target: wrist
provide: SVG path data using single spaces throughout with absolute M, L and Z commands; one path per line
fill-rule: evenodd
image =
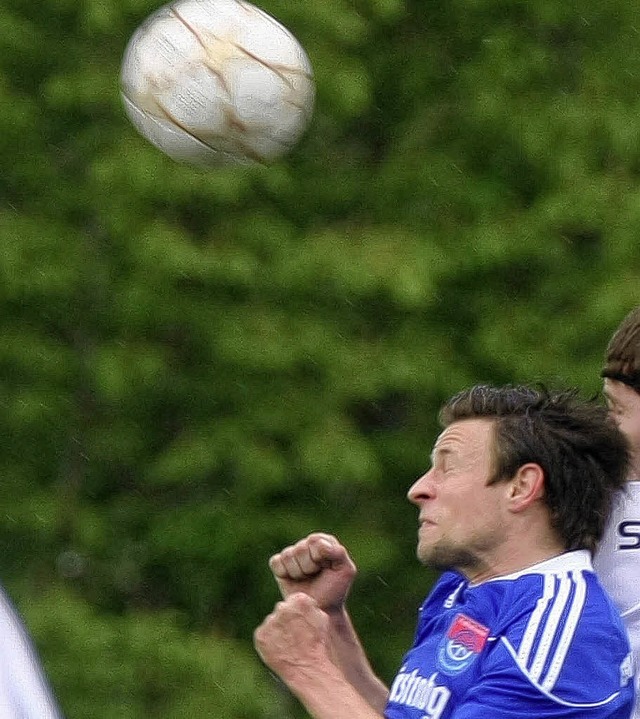
M 329 643 L 331 658 L 335 660 L 342 652 L 346 647 L 353 648 L 359 648 L 359 641 L 354 627 L 349 614 L 344 606 L 328 613 L 329 621 Z M 337 665 L 341 665 L 341 661 L 337 661 Z
M 351 626 L 351 622 L 345 605 L 342 604 L 333 608 L 326 609 L 325 612 L 329 618 L 332 629 L 337 630 L 341 630 Z

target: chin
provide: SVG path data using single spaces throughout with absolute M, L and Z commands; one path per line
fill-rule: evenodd
M 429 547 L 424 547 L 418 546 L 417 554 L 418 558 L 422 564 L 429 567 L 440 571 L 453 570 L 461 572 L 475 567 L 478 563 L 477 558 L 465 548 L 462 548 L 450 545 L 437 544 Z
M 418 560 L 425 566 L 437 569 L 449 569 L 448 556 L 448 552 L 443 552 L 441 548 L 431 545 L 427 546 L 419 545 L 416 552 Z

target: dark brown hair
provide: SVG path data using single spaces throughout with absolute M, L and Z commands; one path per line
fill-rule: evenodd
M 626 315 L 611 338 L 605 353 L 605 362 L 600 376 L 617 380 L 625 383 L 640 393 L 640 307 L 637 307 Z
M 494 387 L 479 385 L 455 395 L 441 408 L 440 419 L 443 426 L 465 419 L 484 418 L 494 420 L 494 474 L 491 482 L 506 481 L 514 476 L 520 466 L 530 462 L 540 465 L 546 478 L 544 500 L 549 510 L 551 526 L 562 540 L 567 550 L 588 549 L 593 552 L 602 536 L 610 510 L 614 494 L 624 486 L 628 462 L 628 450 L 626 440 L 601 404 L 595 400 L 581 400 L 575 390 L 551 391 L 523 386 Z

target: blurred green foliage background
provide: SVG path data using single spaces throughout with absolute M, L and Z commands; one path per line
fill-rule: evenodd
M 227 719 L 284 719 L 303 716 L 299 707 L 264 669 L 252 650 L 251 633 L 278 598 L 265 563 L 272 552 L 312 530 L 333 531 L 348 545 L 361 570 L 350 602 L 354 620 L 381 676 L 390 680 L 412 636 L 417 607 L 434 578 L 415 561 L 416 516 L 404 493 L 428 461 L 440 401 L 470 383 L 534 381 L 598 392 L 600 359 L 611 330 L 640 297 L 640 5 L 624 0 L 563 3 L 551 0 L 329 0 L 318 3 L 260 2 L 295 33 L 307 50 L 317 75 L 317 106 L 310 128 L 293 154 L 271 167 L 200 171 L 173 163 L 138 136 L 123 114 L 118 89 L 119 62 L 131 33 L 159 3 L 140 0 L 0 0 L 0 443 L 0 574 L 31 629 L 62 707 L 69 718 L 223 717 Z

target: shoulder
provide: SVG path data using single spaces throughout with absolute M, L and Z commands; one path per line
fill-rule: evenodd
M 615 504 L 599 547 L 594 559 L 594 567 L 600 579 L 622 614 L 636 617 L 640 616 L 640 588 L 637 579 L 640 556 L 640 481 L 630 481 L 623 492 L 618 493 Z
M 627 691 L 632 691 L 629 679 L 629 647 L 627 638 L 618 615 L 594 573 L 585 569 L 547 571 L 539 575 L 524 575 L 514 580 L 509 588 L 510 598 L 492 636 L 492 650 L 487 656 L 486 671 L 514 673 L 524 680 L 528 692 L 541 693 L 559 704 L 585 708 L 614 701 Z M 593 681 L 585 682 L 585 677 L 593 677 Z

